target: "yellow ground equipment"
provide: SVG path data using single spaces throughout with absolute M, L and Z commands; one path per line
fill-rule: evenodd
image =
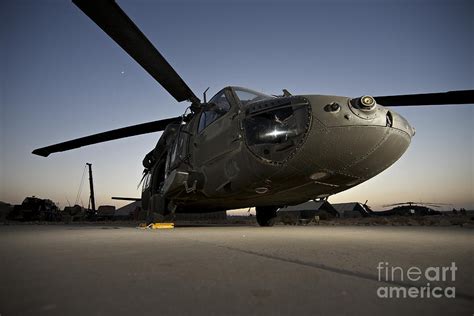
M 174 223 L 152 223 L 147 225 L 143 223 L 141 224 L 140 224 L 138 228 L 143 229 L 173 229 L 174 227 Z

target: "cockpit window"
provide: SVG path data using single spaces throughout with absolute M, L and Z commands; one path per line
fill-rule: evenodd
M 210 108 L 202 112 L 199 123 L 198 129 L 198 133 L 202 131 L 206 127 L 219 118 L 225 114 L 230 110 L 230 105 L 225 95 L 225 91 L 223 90 L 216 94 L 209 102 L 209 104 L 212 104 Z
M 220 90 L 222 91 L 218 93 L 208 102 L 213 103 L 219 107 L 227 112 L 230 108 L 229 102 L 228 101 L 225 95 L 225 91 L 224 90 Z
M 297 149 L 299 145 L 304 139 L 310 124 L 310 109 L 307 103 L 301 103 L 268 110 L 249 116 L 244 120 L 244 125 L 247 144 L 252 152 L 265 160 L 278 163 L 283 161 L 292 155 Z
M 246 104 L 265 99 L 273 98 L 273 96 L 268 95 L 248 89 L 240 88 L 234 88 L 234 90 L 242 105 L 246 105 Z

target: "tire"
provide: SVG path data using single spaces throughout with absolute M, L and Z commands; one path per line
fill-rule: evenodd
M 276 214 L 278 207 L 270 206 L 268 207 L 256 207 L 256 218 L 259 225 L 263 227 L 269 227 L 274 225 L 277 214 Z

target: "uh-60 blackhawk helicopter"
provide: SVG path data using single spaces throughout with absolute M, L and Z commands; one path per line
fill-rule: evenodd
M 132 57 L 179 102 L 188 100 L 191 104 L 184 115 L 109 131 L 37 149 L 32 152 L 41 156 L 116 139 L 160 131 L 164 131 L 155 148 L 146 155 L 143 161 L 144 171 L 142 205 L 149 213 L 163 217 L 179 212 L 207 212 L 255 206 L 258 223 L 263 226 L 271 226 L 279 207 L 296 204 L 313 199 L 322 199 L 355 186 L 375 176 L 394 163 L 405 152 L 415 131 L 405 118 L 384 106 L 396 106 L 474 103 L 474 90 L 470 90 L 411 95 L 349 97 L 320 95 L 292 95 L 284 89 L 282 96 L 271 96 L 240 87 L 225 87 L 209 100 L 200 100 L 138 28 L 113 0 L 74 0 L 73 2 Z

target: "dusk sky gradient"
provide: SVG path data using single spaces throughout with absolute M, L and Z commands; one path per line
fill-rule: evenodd
M 226 85 L 239 85 L 272 94 L 280 94 L 284 87 L 294 94 L 324 94 L 353 96 L 402 94 L 474 89 L 474 1 L 240 1 L 123 1 L 118 3 L 199 97 L 208 86 L 210 96 Z M 111 195 L 140 197 L 138 185 L 143 169 L 140 161 L 155 145 L 160 133 L 144 135 L 86 147 L 42 158 L 31 154 L 33 149 L 94 133 L 183 114 L 188 103 L 178 103 L 145 71 L 70 1 L 19 1 L 7 0 L 0 3 L 0 63 L 0 200 L 11 203 L 21 203 L 25 196 L 34 195 L 60 202 L 61 208 L 75 201 L 85 163 L 93 163 L 97 205 L 110 204 L 120 206 L 127 203 L 110 200 Z M 381 209 L 384 204 L 408 201 L 452 203 L 454 207 L 474 208 L 474 105 L 393 108 L 414 126 L 417 132 L 407 152 L 389 169 L 365 183 L 330 198 L 330 202 L 368 201 L 373 208 Z M 88 191 L 85 185 L 82 200 L 87 205 Z

